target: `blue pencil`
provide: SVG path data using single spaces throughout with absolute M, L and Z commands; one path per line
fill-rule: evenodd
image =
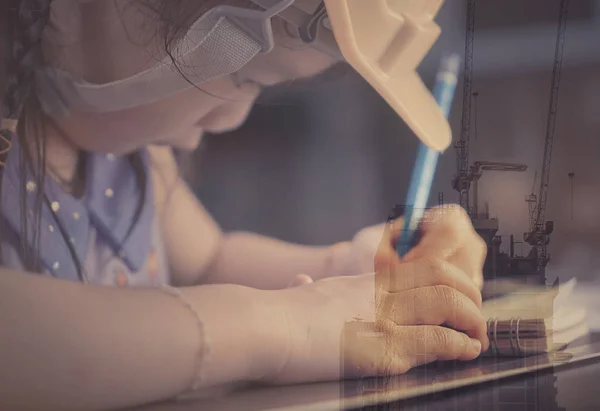
M 419 147 L 413 171 L 405 204 L 404 225 L 400 238 L 396 245 L 396 251 L 400 257 L 405 256 L 412 247 L 415 233 L 426 209 L 437 164 L 440 153 L 421 143 Z M 455 92 L 460 64 L 460 56 L 453 54 L 443 59 L 435 83 L 433 94 L 444 115 L 448 118 Z

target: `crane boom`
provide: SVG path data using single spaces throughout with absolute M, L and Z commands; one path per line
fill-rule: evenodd
M 475 161 L 471 167 L 471 174 L 477 174 L 481 171 L 514 171 L 521 172 L 527 170 L 528 166 L 524 164 L 514 163 L 497 162 L 483 161 Z
M 544 224 L 547 198 L 547 192 L 550 175 L 550 168 L 555 128 L 557 107 L 558 105 L 563 55 L 569 0 L 561 0 L 558 31 L 555 52 L 555 59 L 553 69 L 551 85 L 551 94 L 549 104 L 549 109 L 547 122 L 543 161 L 540 182 L 540 189 L 538 199 L 537 213 L 535 220 L 536 224 Z
M 473 52 L 475 25 L 475 0 L 467 0 L 467 12 L 464 68 L 463 91 L 463 99 L 462 120 L 460 140 L 455 145 L 457 152 L 457 175 L 452 186 L 459 192 L 459 205 L 469 212 L 469 192 L 470 188 L 469 173 L 469 145 L 470 135 L 472 82 L 473 62 Z
M 569 3 L 570 0 L 561 0 L 560 5 L 559 19 L 551 84 L 551 92 L 550 96 L 544 148 L 544 152 L 540 182 L 539 194 L 537 198 L 537 204 L 532 211 L 532 226 L 526 239 L 528 243 L 534 246 L 537 250 L 539 266 L 545 266 L 548 260 L 547 255 L 548 231 L 546 227 L 546 214 L 547 194 L 550 176 L 550 168 L 554 136 L 562 67 L 563 55 Z

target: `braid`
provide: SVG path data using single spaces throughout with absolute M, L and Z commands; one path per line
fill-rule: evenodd
M 25 100 L 33 89 L 35 69 L 44 64 L 41 44 L 42 34 L 48 23 L 50 15 L 50 0 L 12 0 L 7 23 L 9 32 L 8 37 L 9 43 L 7 49 L 7 77 L 2 116 L 6 119 L 18 120 Z
M 0 166 L 4 165 L 10 146 L 10 142 L 14 136 L 19 118 L 25 101 L 32 91 L 35 79 L 35 69 L 44 63 L 41 45 L 42 35 L 50 16 L 50 0 L 6 0 L 6 14 L 5 52 L 6 58 L 6 81 L 2 109 L 0 128 L 1 137 L 0 148 Z

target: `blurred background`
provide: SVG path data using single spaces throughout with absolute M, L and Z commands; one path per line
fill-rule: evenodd
M 253 111 L 243 128 L 228 134 L 206 136 L 188 165 L 189 181 L 203 203 L 225 230 L 247 230 L 298 243 L 320 245 L 348 239 L 362 227 L 385 221 L 393 206 L 403 203 L 417 147 L 417 139 L 376 93 L 353 71 L 346 74 L 314 79 L 311 83 L 272 90 Z M 525 198 L 539 189 L 556 45 L 560 0 L 477 0 L 475 15 L 471 108 L 470 161 L 493 161 L 523 163 L 529 166 L 526 172 L 485 172 L 479 182 L 479 208 L 489 207 L 490 216 L 498 218 L 501 238 L 513 234 L 520 242 L 529 227 L 529 210 Z M 572 0 L 569 7 L 548 191 L 547 218 L 556 224 L 549 246 L 551 260 L 546 268 L 547 277 L 591 279 L 600 276 L 600 138 L 600 0 Z M 443 34 L 419 68 L 424 81 L 431 87 L 442 54 L 451 51 L 465 53 L 467 0 L 446 0 L 437 20 Z M 458 202 L 458 194 L 451 186 L 457 167 L 457 151 L 452 147 L 442 156 L 431 198 L 432 205 L 438 203 L 438 193 L 443 193 L 445 203 Z M 450 121 L 455 141 L 460 137 L 463 106 L 463 85 L 460 81 Z M 514 253 L 527 254 L 529 245 L 516 243 Z

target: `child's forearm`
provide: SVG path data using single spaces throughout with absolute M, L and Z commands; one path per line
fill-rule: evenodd
M 194 366 L 200 342 L 199 330 L 193 314 L 177 298 L 155 290 L 116 289 L 105 287 L 86 286 L 48 278 L 0 269 L 0 364 L 0 409 L 80 410 L 118 408 L 170 398 L 189 388 L 195 370 Z M 203 386 L 233 381 L 257 379 L 279 367 L 286 350 L 287 336 L 279 336 L 285 328 L 277 317 L 277 311 L 268 305 L 270 292 L 231 286 L 209 286 L 184 289 L 184 293 L 196 307 L 205 325 L 205 331 L 211 341 L 211 354 L 203 369 Z M 260 356 L 267 349 L 270 355 Z
M 250 233 L 231 233 L 224 236 L 220 249 L 203 281 L 209 283 L 221 283 L 241 284 L 251 287 L 262 289 L 283 289 L 293 280 L 295 276 L 302 273 L 310 276 L 315 280 L 339 274 L 340 268 L 347 257 L 349 250 L 349 243 L 338 243 L 332 246 L 325 246 L 321 247 L 297 245 Z

